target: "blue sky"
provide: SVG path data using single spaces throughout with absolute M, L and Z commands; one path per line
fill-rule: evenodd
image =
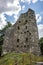
M 36 18 L 37 22 L 36 20 L 37 23 L 39 35 L 39 39 L 41 37 L 43 37 L 43 0 L 0 0 L 0 29 L 2 29 L 7 23 L 7 21 L 11 22 L 13 24 L 16 22 L 20 14 L 25 12 L 30 8 L 34 10 L 36 15 Z

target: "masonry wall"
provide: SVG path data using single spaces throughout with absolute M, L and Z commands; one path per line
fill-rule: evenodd
M 20 15 L 19 19 L 17 21 L 12 27 L 7 30 L 6 31 L 4 39 L 3 49 L 3 53 L 14 51 L 17 52 L 30 52 L 34 54 L 39 55 L 40 51 L 40 49 L 38 43 L 38 31 L 36 22 L 35 13 L 33 10 L 29 9 L 26 13 Z

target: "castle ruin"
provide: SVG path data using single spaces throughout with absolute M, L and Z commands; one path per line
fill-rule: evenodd
M 23 52 L 30 52 L 34 54 L 39 55 L 40 51 L 40 49 L 38 43 L 39 43 L 38 40 L 39 40 L 38 35 L 38 31 L 36 21 L 35 12 L 31 9 L 30 9 L 25 13 L 20 15 L 19 19 L 17 21 L 11 28 L 7 29 L 5 33 L 4 39 L 3 50 L 2 48 L 3 53 L 4 53 L 8 52 L 6 53 L 11 52 L 13 51 L 22 53 Z

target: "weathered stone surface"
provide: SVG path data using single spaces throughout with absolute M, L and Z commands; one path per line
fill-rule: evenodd
M 3 50 L 2 49 L 3 53 L 5 52 L 9 52 L 13 51 L 18 52 L 32 52 L 34 54 L 39 55 L 40 53 L 40 49 L 38 43 L 38 31 L 36 22 L 35 13 L 33 10 L 29 9 L 26 13 L 20 15 L 19 19 L 17 21 L 12 27 L 7 30 L 6 31 L 4 39 Z

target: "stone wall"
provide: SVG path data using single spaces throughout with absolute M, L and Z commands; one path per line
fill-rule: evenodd
M 17 52 L 32 52 L 34 54 L 39 55 L 40 51 L 40 49 L 38 43 L 38 31 L 36 21 L 35 12 L 33 10 L 29 9 L 26 13 L 20 15 L 19 19 L 17 21 L 11 28 L 7 29 L 5 35 L 4 39 L 3 50 L 2 49 L 3 53 L 14 51 Z

